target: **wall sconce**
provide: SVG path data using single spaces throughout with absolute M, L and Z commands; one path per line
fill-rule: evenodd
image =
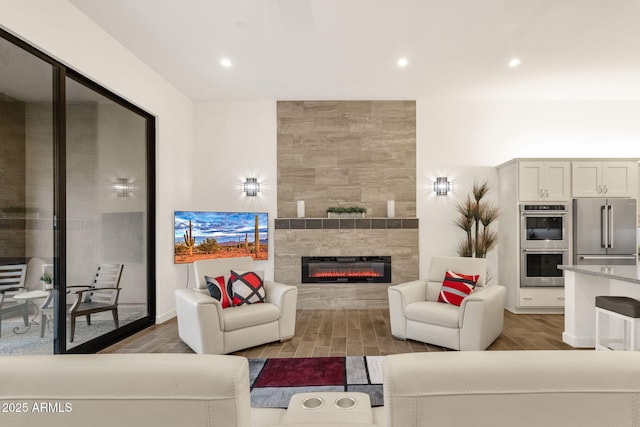
M 436 180 L 433 185 L 435 194 L 438 195 L 447 195 L 451 188 L 451 184 L 447 179 L 447 177 L 437 177 Z
M 128 178 L 117 178 L 113 186 L 114 193 L 119 197 L 128 197 L 133 191 L 133 186 L 132 182 L 130 182 Z
M 260 183 L 257 182 L 257 178 L 246 178 L 246 180 L 244 184 L 243 185 L 243 190 L 246 194 L 248 196 L 256 196 L 257 194 L 260 190 Z

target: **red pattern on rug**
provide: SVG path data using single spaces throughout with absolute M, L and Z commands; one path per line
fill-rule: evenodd
M 323 358 L 280 358 L 268 359 L 259 376 L 254 383 L 254 387 L 316 386 L 342 386 L 345 382 L 345 359 L 342 357 L 325 357 Z

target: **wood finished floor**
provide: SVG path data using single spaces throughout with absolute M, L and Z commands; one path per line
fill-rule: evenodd
M 388 309 L 369 309 L 367 310 L 301 310 L 297 312 L 296 335 L 290 340 L 282 343 L 278 342 L 255 347 L 234 353 L 248 358 L 303 357 L 335 356 L 382 355 L 413 352 L 438 351 L 446 351 L 447 349 L 410 340 L 404 341 L 393 338 L 390 332 Z M 488 350 L 542 350 L 573 349 L 568 345 L 562 342 L 561 337 L 564 326 L 564 316 L 556 314 L 532 315 L 514 314 L 505 310 L 504 327 L 502 335 L 490 346 Z M 104 353 L 192 353 L 191 349 L 179 339 L 177 329 L 177 322 L 175 318 L 167 322 L 153 326 L 118 343 L 102 351 Z

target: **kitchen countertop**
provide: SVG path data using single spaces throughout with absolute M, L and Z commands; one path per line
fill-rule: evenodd
M 640 284 L 640 266 L 634 265 L 561 265 L 557 267 L 562 270 L 571 271 L 577 273 L 624 281 L 632 283 Z

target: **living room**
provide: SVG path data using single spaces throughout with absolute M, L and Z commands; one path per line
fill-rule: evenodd
M 5 3 L 1 24 L 109 88 L 140 105 L 158 118 L 157 159 L 159 197 L 157 201 L 157 321 L 162 322 L 174 317 L 173 290 L 186 284 L 185 267 L 171 263 L 174 210 L 214 210 L 267 211 L 272 219 L 277 217 L 277 139 L 276 102 L 257 95 L 239 100 L 214 100 L 191 99 L 142 62 L 69 2 L 10 2 Z M 496 189 L 497 173 L 494 167 L 513 158 L 540 157 L 639 157 L 633 149 L 639 126 L 635 118 L 639 104 L 633 95 L 638 89 L 624 78 L 628 69 L 615 79 L 595 80 L 580 84 L 574 76 L 585 72 L 582 66 L 563 63 L 556 75 L 540 76 L 518 96 L 507 91 L 512 86 L 525 84 L 513 76 L 520 71 L 501 63 L 513 53 L 501 49 L 497 54 L 496 71 L 484 85 L 485 95 L 463 92 L 463 82 L 452 89 L 459 96 L 437 97 L 412 93 L 406 87 L 396 93 L 371 94 L 366 98 L 416 99 L 416 215 L 420 222 L 420 272 L 424 272 L 432 255 L 455 254 L 459 232 L 453 222 L 456 202 L 465 198 L 474 180 L 486 180 L 492 189 Z M 308 99 L 361 99 L 363 88 L 354 93 L 313 93 L 311 84 L 298 94 L 285 92 L 279 98 Z M 253 198 L 242 197 L 241 184 L 247 176 L 258 176 L 262 184 L 261 196 Z M 454 185 L 449 197 L 435 197 L 431 187 L 436 176 L 448 176 Z M 273 277 L 273 256 L 264 264 L 265 276 Z M 490 271 L 496 271 L 497 260 L 494 253 L 488 256 Z M 398 70 L 394 78 L 401 81 L 409 70 Z M 177 164 L 190 164 L 189 173 L 173 167 Z M 495 80 L 506 82 L 501 90 L 494 89 Z M 50 16 L 55 16 L 60 24 L 54 25 Z M 598 62 L 598 50 L 591 60 Z M 573 81 L 571 89 L 562 85 Z
M 174 290 L 190 286 L 195 279 L 187 264 L 174 264 L 174 211 L 209 211 L 268 212 L 270 231 L 279 217 L 278 184 L 278 101 L 335 101 L 378 100 L 415 102 L 415 210 L 411 217 L 418 218 L 418 277 L 425 275 L 434 256 L 454 256 L 464 233 L 455 225 L 456 204 L 464 201 L 475 182 L 488 182 L 488 200 L 498 202 L 498 165 L 517 158 L 640 158 L 639 132 L 640 91 L 635 48 L 637 6 L 627 2 L 549 5 L 456 2 L 446 5 L 407 2 L 401 6 L 380 5 L 380 11 L 360 1 L 348 6 L 322 5 L 315 2 L 268 2 L 268 6 L 251 4 L 205 8 L 201 14 L 190 10 L 204 5 L 177 6 L 172 4 L 128 6 L 118 1 L 111 6 L 83 0 L 26 1 L 0 0 L 0 27 L 57 59 L 153 115 L 157 121 L 156 156 L 156 320 L 159 325 L 176 320 Z M 316 54 L 344 43 L 349 48 L 334 56 L 337 64 L 323 64 L 323 59 L 288 63 L 277 82 L 261 77 L 261 69 L 238 49 L 244 44 L 273 49 L 252 36 L 271 33 L 277 58 L 258 57 L 265 65 L 264 73 L 285 59 L 284 48 Z M 204 38 L 189 34 L 190 18 L 206 27 L 207 19 L 225 30 L 208 36 L 232 41 L 234 46 L 200 44 Z M 270 27 L 257 29 L 260 13 L 293 20 L 281 33 Z M 174 44 L 145 45 L 155 26 L 172 29 Z M 269 280 L 276 278 L 277 247 L 269 246 L 269 260 L 255 262 Z M 241 186 L 247 177 L 257 177 L 262 188 L 257 197 L 246 197 Z M 453 185 L 447 197 L 435 195 L 432 182 L 445 175 Z M 495 249 L 487 255 L 489 275 L 496 282 L 500 260 Z M 388 20 L 393 22 L 398 32 L 384 31 L 374 46 L 366 41 Z M 155 65 L 158 58 L 144 56 L 144 50 L 163 52 L 165 64 Z M 217 66 L 224 52 L 235 61 L 230 69 Z M 517 55 L 523 63 L 513 68 L 507 62 Z M 402 69 L 395 64 L 405 54 L 409 63 Z M 311 12 L 326 28 L 309 22 Z M 198 51 L 201 57 L 196 63 L 187 50 Z M 428 44 L 420 28 L 431 28 Z M 183 73 L 207 65 L 187 79 Z M 312 46 L 325 38 L 330 41 L 316 50 Z M 505 314 L 516 326 L 518 315 Z M 364 27 L 356 38 L 356 22 Z

